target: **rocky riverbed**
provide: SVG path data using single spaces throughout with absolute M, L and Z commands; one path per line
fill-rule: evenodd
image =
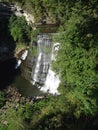
M 39 100 L 44 99 L 47 97 L 45 96 L 38 96 L 34 97 L 36 96 L 32 97 L 28 97 L 21 95 L 18 91 L 18 89 L 10 86 L 9 87 L 3 90 L 4 94 L 4 105 L 0 110 L 0 114 L 5 113 L 6 113 L 7 109 L 12 108 L 15 110 L 19 110 L 17 109 L 21 106 L 20 105 L 28 104 L 26 103 L 31 103 L 31 104 Z

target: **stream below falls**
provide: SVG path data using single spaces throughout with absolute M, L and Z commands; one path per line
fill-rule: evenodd
M 56 75 L 54 71 L 51 68 L 51 62 L 56 59 L 57 50 L 59 49 L 59 43 L 57 43 L 53 44 L 51 37 L 51 35 L 43 34 L 41 34 L 37 36 L 37 42 L 36 44 L 32 42 L 30 46 L 30 50 L 26 59 L 21 65 L 21 70 L 22 74 L 21 75 L 23 76 L 18 76 L 16 79 L 17 82 L 13 84 L 15 85 L 12 86 L 16 86 L 20 90 L 22 94 L 23 93 L 23 91 L 26 96 L 28 92 L 29 93 L 31 97 L 31 95 L 40 95 L 49 94 L 49 93 L 53 95 L 59 95 L 58 89 L 60 81 L 58 75 Z M 34 55 L 35 50 L 36 48 L 36 52 Z
M 20 15 L 21 12 L 19 10 L 17 6 L 17 8 L 13 5 L 8 5 L 4 3 L 0 3 L 0 10 L 1 14 L 0 21 L 1 29 L 0 27 L 1 32 L 0 43 L 1 41 L 0 48 L 0 90 L 5 88 L 8 86 L 12 86 L 18 88 L 21 94 L 28 96 L 43 95 L 50 93 L 51 94 L 59 94 L 58 90 L 57 89 L 59 85 L 60 82 L 59 77 L 55 75 L 51 68 L 51 62 L 54 58 L 55 60 L 55 48 L 57 45 L 53 45 L 52 40 L 50 34 L 48 34 L 46 33 L 56 32 L 58 27 L 54 25 L 42 25 L 38 27 L 43 34 L 38 35 L 36 44 L 35 44 L 31 42 L 30 48 L 28 52 L 27 51 L 23 54 L 19 60 L 14 57 L 14 53 L 16 45 L 14 42 L 14 41 L 9 32 L 8 25 L 9 22 L 8 22 L 12 14 L 16 12 L 17 13 Z M 25 15 L 25 11 L 23 14 Z
M 56 59 L 57 50 L 59 49 L 59 43 L 57 43 L 53 44 L 51 37 L 51 35 L 44 34 L 38 35 L 36 44 L 32 42 L 31 43 L 30 48 L 27 54 L 27 51 L 25 51 L 19 60 L 15 60 L 15 62 L 10 63 L 10 61 L 8 60 L 10 64 L 7 65 L 5 62 L 5 67 L 8 68 L 8 72 L 4 72 L 9 74 L 6 74 L 6 82 L 7 80 L 7 76 L 10 81 L 8 84 L 5 85 L 11 85 L 12 87 L 16 87 L 22 95 L 29 96 L 38 96 L 50 94 L 55 95 L 59 95 L 58 89 L 60 81 L 59 78 L 51 68 L 51 62 Z M 2 80 L 5 80 L 5 75 L 4 73 L 4 79 Z M 21 59 L 21 65 L 20 62 L 19 62 Z M 9 71 L 11 73 L 8 73 Z M 3 64 L 2 66 L 4 66 Z M 11 68 L 10 66 L 11 64 Z

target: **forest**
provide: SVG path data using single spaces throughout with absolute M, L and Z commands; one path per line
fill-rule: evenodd
M 49 22 L 54 23 L 59 27 L 57 31 L 58 35 L 54 35 L 52 41 L 60 43 L 60 48 L 58 52 L 56 60 L 52 63 L 52 67 L 56 74 L 59 74 L 61 82 L 59 88 L 61 95 L 59 96 L 52 96 L 50 95 L 45 99 L 34 102 L 29 102 L 29 101 L 18 104 L 17 110 L 13 107 L 7 107 L 5 112 L 2 112 L 5 105 L 5 96 L 4 91 L 0 90 L 0 130 L 97 130 L 98 128 L 98 5 L 98 1 L 96 0 L 46 0 L 1 0 L 4 2 L 13 3 L 17 3 L 21 8 L 26 10 L 35 17 L 35 23 L 42 22 L 44 18 L 47 22 L 41 24 L 46 24 Z M 32 31 L 32 28 L 28 26 L 23 18 L 19 18 L 11 17 L 9 23 L 9 30 L 15 42 L 21 42 L 26 44 L 30 42 L 30 38 L 33 37 L 32 39 L 34 40 L 39 31 Z M 13 98 L 11 103 L 14 104 Z M 31 33 L 32 37 L 29 37 Z

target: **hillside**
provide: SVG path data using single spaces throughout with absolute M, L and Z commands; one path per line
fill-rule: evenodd
M 52 37 L 53 42 L 60 42 L 60 48 L 58 52 L 56 60 L 52 62 L 52 67 L 56 74 L 59 74 L 61 82 L 59 88 L 61 95 L 59 96 L 53 96 L 49 95 L 43 99 L 37 100 L 31 98 L 33 97 L 27 97 L 20 95 L 18 91 L 8 88 L 1 90 L 0 95 L 0 130 L 97 130 L 98 128 L 98 67 L 98 22 L 98 7 L 97 0 L 87 0 L 89 1 L 79 0 L 74 1 L 72 0 L 27 0 L 1 0 L 4 2 L 8 2 L 9 4 L 14 3 L 21 7 L 24 11 L 24 9 L 34 17 L 35 22 L 32 26 L 34 27 L 41 23 L 42 25 L 55 24 L 57 27 L 56 31 L 58 33 Z M 14 43 L 20 43 L 28 45 L 31 39 L 35 42 L 36 41 L 36 37 L 39 33 L 39 30 L 34 30 L 25 22 L 24 18 L 17 18 L 11 17 L 10 22 L 10 33 Z M 1 44 L 6 41 L 2 37 L 3 33 L 0 32 L 0 36 Z M 6 33 L 4 30 L 6 27 L 1 26 L 2 32 Z M 3 23 L 3 19 L 0 18 L 0 25 L 4 24 Z M 11 89 L 12 93 L 9 92 L 9 89 Z M 7 40 L 7 45 L 10 42 Z M 2 12 L 0 9 L 0 13 Z

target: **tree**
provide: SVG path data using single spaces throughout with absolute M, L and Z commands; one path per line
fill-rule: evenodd
M 31 34 L 31 28 L 27 23 L 24 17 L 16 17 L 12 16 L 9 21 L 9 29 L 11 33 L 11 34 L 15 41 L 22 42 L 26 42 L 24 43 L 29 42 L 30 42 L 31 38 L 30 32 Z
M 3 112 L 1 116 L 0 114 L 0 129 L 2 130 L 6 129 L 4 130 L 14 130 L 12 129 L 17 130 L 24 130 L 25 129 L 25 125 L 23 121 L 23 117 L 22 119 L 21 114 L 18 113 L 18 112 L 11 108 L 7 109 L 7 110 L 4 114 Z
M 0 108 L 3 106 L 4 102 L 4 96 L 3 92 L 0 91 Z
M 73 109 L 74 107 L 74 113 L 77 117 L 81 115 L 82 113 L 87 115 L 91 114 L 92 115 L 96 113 L 97 112 L 98 102 L 98 96 L 94 93 L 98 91 L 98 78 L 97 69 L 96 67 L 98 63 L 97 60 L 98 53 L 98 49 L 97 38 L 98 34 L 96 30 L 98 30 L 98 24 L 97 20 L 98 16 L 96 12 L 97 10 L 97 6 L 93 8 L 91 4 L 92 2 L 91 0 L 91 3 L 87 1 L 86 5 L 82 2 L 75 2 L 74 6 L 67 10 L 72 10 L 72 11 L 68 17 L 67 16 L 65 25 L 66 31 L 60 34 L 58 41 L 62 44 L 58 53 L 57 60 L 54 64 L 54 68 L 57 73 L 60 73 L 61 83 L 61 85 L 63 89 L 60 91 L 64 92 L 64 96 L 65 96 L 67 101 L 70 103 L 70 107 Z M 95 5 L 95 2 L 92 3 Z

